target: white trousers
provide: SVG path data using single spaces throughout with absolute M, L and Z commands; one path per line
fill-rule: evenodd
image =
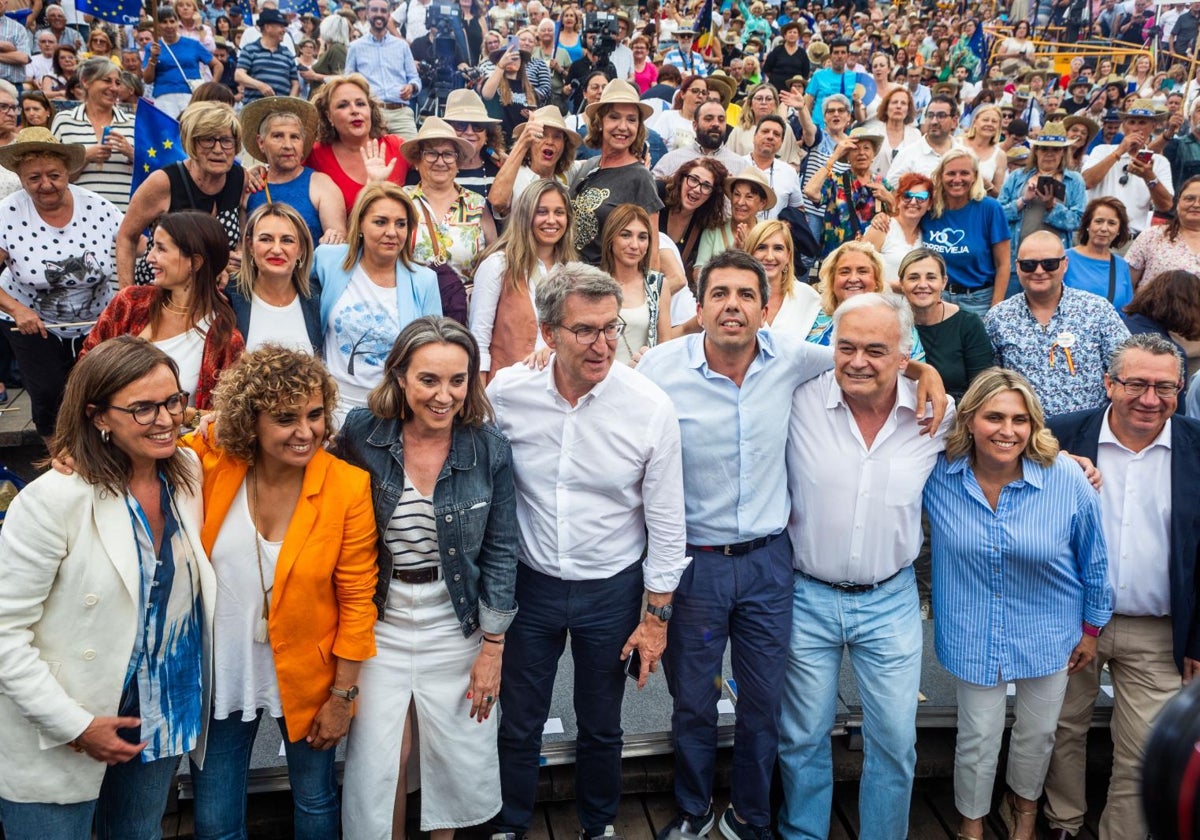
M 958 724 L 955 757 L 954 784 L 956 806 L 961 815 L 968 819 L 982 818 L 989 812 L 1006 716 L 1007 682 L 1001 681 L 993 686 L 981 686 L 957 679 Z M 1056 673 L 1038 678 L 1015 681 L 1016 689 L 1015 721 L 1011 732 L 1006 777 L 1008 786 L 1020 797 L 1035 801 L 1040 797 L 1054 744 L 1054 736 L 1067 685 L 1067 672 L 1065 668 Z
M 481 645 L 481 632 L 463 638 L 445 583 L 409 584 L 392 580 L 384 620 L 375 624 L 377 655 L 364 663 L 359 678 L 360 695 L 348 738 L 343 790 L 343 834 L 355 840 L 390 840 L 394 801 L 398 782 L 404 717 L 411 700 L 417 712 L 415 721 L 422 787 L 420 824 L 422 831 L 475 826 L 495 815 L 501 806 L 497 743 L 498 708 L 481 724 L 468 716 L 470 704 L 466 697 L 471 670 Z

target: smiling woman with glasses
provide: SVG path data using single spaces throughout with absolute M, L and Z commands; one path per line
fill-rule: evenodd
M 896 204 L 892 215 L 877 213 L 863 234 L 862 240 L 874 246 L 883 260 L 886 283 L 894 287 L 900 278 L 900 265 L 906 255 L 921 244 L 922 236 L 921 225 L 932 205 L 933 181 L 921 173 L 910 172 L 901 176 L 896 189 Z
M 236 271 L 240 263 L 241 224 L 245 203 L 245 171 L 234 159 L 242 139 L 240 121 L 230 106 L 216 102 L 201 102 L 187 107 L 180 119 L 180 141 L 187 156 L 185 160 L 152 172 L 132 195 L 117 238 L 117 269 L 121 286 L 150 284 L 154 276 L 143 257 L 135 256 L 144 233 L 162 214 L 185 210 L 195 210 L 212 215 L 224 230 L 227 256 L 222 262 L 229 263 L 231 271 Z
M 659 231 L 667 234 L 679 251 L 688 281 L 693 283 L 700 253 L 706 249 L 715 253 L 725 247 L 721 240 L 728 218 L 723 189 L 728 172 L 722 162 L 710 157 L 700 157 L 682 164 L 667 182 L 664 201 L 666 207 L 659 215 Z

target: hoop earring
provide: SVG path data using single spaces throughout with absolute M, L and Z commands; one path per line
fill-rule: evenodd
M 105 444 L 109 444 L 111 441 L 111 434 L 110 430 L 104 429 L 100 430 L 100 438 Z

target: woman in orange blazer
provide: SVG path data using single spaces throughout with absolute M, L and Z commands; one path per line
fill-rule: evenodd
M 334 747 L 347 732 L 357 693 L 356 680 L 362 661 L 375 655 L 376 532 L 368 474 L 328 454 L 321 446 L 331 432 L 330 417 L 337 400 L 336 385 L 320 361 L 309 354 L 265 344 L 225 371 L 213 396 L 217 418 L 213 444 L 194 434 L 188 443 L 202 460 L 205 517 L 201 538 L 216 571 L 218 594 L 214 624 L 215 682 L 206 762 L 202 770 L 193 765 L 196 837 L 245 837 L 246 780 L 252 744 L 263 712 L 276 719 L 284 736 L 297 838 L 336 838 L 340 819 L 334 768 Z

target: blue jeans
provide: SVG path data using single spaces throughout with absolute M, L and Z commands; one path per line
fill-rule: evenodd
M 982 317 L 986 315 L 991 305 L 994 292 L 994 286 L 990 286 L 961 293 L 953 293 L 949 291 L 944 291 L 942 296 L 943 300 L 956 304 L 962 309 Z
M 723 657 L 727 642 L 731 644 L 731 662 L 738 689 L 733 758 L 731 801 L 739 817 L 754 826 L 770 825 L 769 793 L 778 747 L 780 704 L 786 661 L 786 644 L 791 628 L 791 543 L 785 534 L 768 545 L 740 557 L 690 549 L 694 557 L 676 589 L 663 664 L 673 701 L 672 730 L 675 754 L 675 797 L 680 810 L 696 816 L 707 812 L 712 796 Z
M 493 821 L 495 830 L 523 835 L 529 830 L 535 805 L 543 727 L 548 717 L 556 671 L 569 632 L 575 675 L 573 691 L 578 730 L 576 761 L 576 800 L 580 824 L 588 836 L 598 836 L 615 820 L 620 800 L 622 738 L 621 709 L 626 680 L 620 651 L 639 622 L 643 589 L 642 562 L 636 562 L 610 579 L 571 582 L 541 574 L 522 563 L 518 564 L 516 590 L 520 610 L 508 630 L 502 672 L 501 716 L 498 739 L 503 807 Z
M 875 590 L 857 594 L 843 593 L 796 573 L 793 600 L 794 617 L 783 702 L 780 757 L 785 799 L 779 815 L 779 833 L 787 840 L 826 838 L 829 830 L 833 784 L 830 733 L 834 720 L 843 648 L 848 648 L 863 707 L 864 760 L 859 802 L 860 825 L 871 826 L 870 837 L 880 840 L 902 840 L 908 835 L 908 816 L 915 761 L 916 717 L 923 645 L 916 580 L 911 566 Z
M 195 795 L 194 813 L 196 837 L 200 840 L 247 840 L 246 811 L 247 779 L 252 749 L 263 713 L 261 709 L 253 721 L 243 722 L 238 711 L 225 720 L 210 720 L 204 769 L 199 769 L 193 761 L 191 766 Z M 281 717 L 277 722 L 285 743 L 289 782 L 294 806 L 294 836 L 300 840 L 323 840 L 337 837 L 340 818 L 335 771 L 335 750 L 313 750 L 305 740 L 288 742 L 284 721 Z
M 179 760 L 177 756 L 144 763 L 135 758 L 131 761 L 107 767 L 98 799 L 72 804 L 38 803 L 20 803 L 0 798 L 0 815 L 6 840 L 91 840 L 94 819 L 96 840 L 160 840 L 162 819 Z

